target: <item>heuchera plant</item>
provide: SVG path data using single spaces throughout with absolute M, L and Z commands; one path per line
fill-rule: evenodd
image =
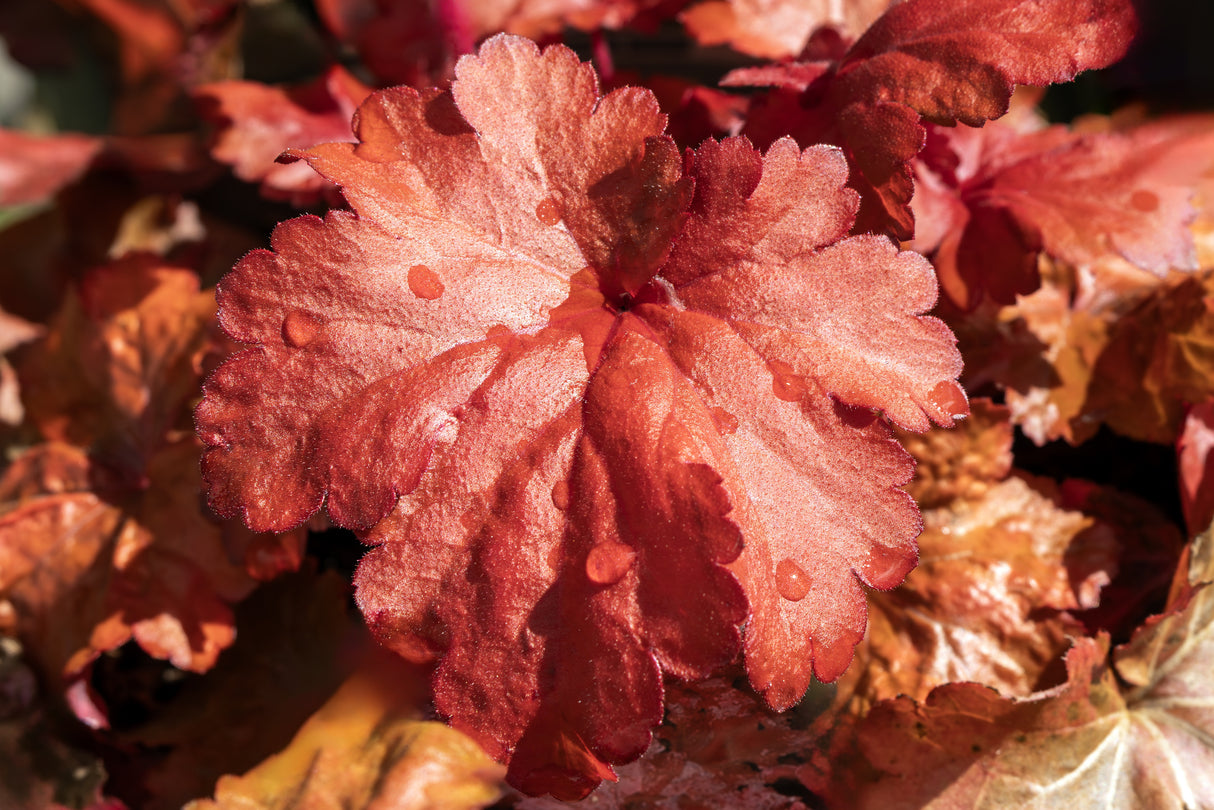
M 12 269 L 0 282 L 0 607 L 0 750 L 28 780 L 0 787 L 0 806 L 30 810 L 219 809 L 406 806 L 542 808 L 594 794 L 601 806 L 890 807 L 1073 807 L 1095 796 L 1114 807 L 1208 807 L 1213 786 L 1210 657 L 1214 416 L 1214 121 L 1207 115 L 1152 118 L 1139 109 L 1049 126 L 1033 90 L 1121 60 L 1140 25 L 1129 0 L 860 0 L 856 2 L 608 0 L 506 4 L 317 0 L 291 20 L 326 54 L 306 81 L 284 87 L 242 77 L 233 49 L 259 4 L 79 0 L 69 8 L 18 0 L 0 21 L 13 53 L 34 68 L 91 32 L 117 57 L 105 134 L 0 132 L 0 205 L 16 212 L 0 240 Z M 606 31 L 663 22 L 753 57 L 714 71 L 722 89 L 617 71 Z M 1032 450 L 1057 437 L 1146 469 L 1165 452 L 1179 496 L 1118 492 Z M 111 770 L 68 798 L 51 766 L 85 750 Z M 587 30 L 593 65 L 556 39 Z M 266 723 L 250 724 L 272 690 L 281 704 Z
M 528 40 L 499 36 L 459 63 L 450 92 L 383 91 L 359 108 L 356 145 L 335 144 L 295 153 L 342 189 L 353 211 L 288 221 L 275 231 L 272 252 L 253 252 L 219 285 L 220 322 L 233 338 L 257 347 L 234 356 L 209 377 L 197 416 L 212 504 L 258 531 L 290 529 L 324 505 L 335 524 L 359 529 L 376 548 L 362 560 L 356 581 L 359 605 L 379 638 L 411 660 L 442 659 L 435 676 L 436 706 L 499 758 L 509 758 L 514 783 L 530 791 L 576 797 L 645 749 L 662 712 L 662 673 L 698 679 L 744 650 L 752 684 L 779 710 L 796 703 L 814 674 L 831 681 L 844 671 L 864 630 L 864 585 L 890 589 L 914 566 L 918 516 L 904 485 L 912 467 L 874 411 L 910 429 L 949 424 L 967 411 L 952 335 L 926 311 L 937 293 L 930 264 L 877 236 L 848 237 L 858 204 L 839 151 L 780 140 L 763 155 L 739 137 L 678 154 L 651 93 L 628 87 L 599 98 L 595 73 L 562 46 L 541 52 Z

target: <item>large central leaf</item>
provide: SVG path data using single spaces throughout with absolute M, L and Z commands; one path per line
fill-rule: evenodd
M 844 670 L 865 627 L 863 584 L 891 588 L 914 566 L 918 513 L 903 490 L 912 464 L 873 409 L 911 430 L 947 423 L 967 411 L 952 334 L 938 320 L 918 316 L 935 302 L 935 281 L 927 261 L 874 236 L 846 239 L 858 206 L 838 150 L 779 141 L 763 156 L 742 139 L 706 143 L 696 154 L 678 155 L 652 94 L 627 88 L 600 98 L 594 73 L 568 50 L 500 36 L 460 62 L 451 93 L 396 88 L 372 95 L 355 118 L 359 144 L 329 144 L 297 154 L 342 188 L 352 210 L 280 224 L 271 251 L 250 253 L 220 285 L 221 322 L 233 337 L 254 345 L 215 371 L 197 416 L 215 508 L 262 529 L 295 526 L 321 507 L 375 545 L 358 570 L 358 600 L 383 642 L 412 660 L 440 659 L 435 686 L 437 707 L 500 759 L 510 758 L 510 779 L 525 790 L 577 797 L 645 749 L 662 710 L 662 673 L 700 678 L 745 649 L 752 681 L 778 709 L 795 703 L 813 675 L 832 680 Z

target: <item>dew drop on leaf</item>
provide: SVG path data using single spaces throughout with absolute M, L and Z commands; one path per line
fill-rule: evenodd
M 445 288 L 437 274 L 425 265 L 418 264 L 411 267 L 408 273 L 408 285 L 412 293 L 419 298 L 430 300 L 435 300 L 443 294 Z
M 551 498 L 554 505 L 557 509 L 563 511 L 567 510 L 570 504 L 570 494 L 568 482 L 562 479 L 554 485 L 551 494 Z
M 968 401 L 961 387 L 953 380 L 939 382 L 932 390 L 930 397 L 932 403 L 943 412 L 952 418 L 960 418 L 966 416 L 969 411 Z
M 313 316 L 300 311 L 291 311 L 285 316 L 282 327 L 282 336 L 284 341 L 292 347 L 299 348 L 311 343 L 316 337 L 321 327 L 321 323 Z
M 537 205 L 536 212 L 536 216 L 542 225 L 549 227 L 554 226 L 561 220 L 563 215 L 562 206 L 556 198 L 552 197 L 548 197 L 543 200 Z
M 738 419 L 728 411 L 718 406 L 711 408 L 710 415 L 719 434 L 724 435 L 731 435 L 736 432 L 739 425 Z
M 773 360 L 767 364 L 773 376 L 772 386 L 773 394 L 779 399 L 791 402 L 798 402 L 804 395 L 806 391 L 805 381 L 800 377 L 794 374 L 791 366 L 783 361 Z
M 591 581 L 599 585 L 610 585 L 619 581 L 632 566 L 636 555 L 634 550 L 624 544 L 606 541 L 592 548 L 586 559 L 586 574 Z
M 1155 211 L 1159 205 L 1159 199 L 1158 195 L 1150 191 L 1140 189 L 1133 192 L 1130 198 L 1130 203 L 1133 208 L 1139 211 L 1146 213 Z
M 809 575 L 796 563 L 787 558 L 780 561 L 776 567 L 776 583 L 777 589 L 781 596 L 790 601 L 800 601 L 808 594 L 810 587 Z

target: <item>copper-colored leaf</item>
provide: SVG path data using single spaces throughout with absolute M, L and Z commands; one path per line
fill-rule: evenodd
M 951 429 L 934 429 L 918 434 L 896 429 L 895 434 L 917 463 L 914 479 L 905 487 L 922 509 L 944 507 L 957 500 L 975 501 L 985 495 L 989 488 L 1006 478 L 1011 469 L 1013 432 L 1009 409 L 984 398 L 971 399 L 971 417 Z
M 364 530 L 373 545 L 357 574 L 360 605 L 384 642 L 413 660 L 438 659 L 436 705 L 496 757 L 511 760 L 511 780 L 528 790 L 575 797 L 645 750 L 661 711 L 661 672 L 699 678 L 737 654 L 749 602 L 746 649 L 751 678 L 776 708 L 794 704 L 812 677 L 835 678 L 845 669 L 864 624 L 863 585 L 890 588 L 913 566 L 918 517 L 901 485 L 910 477 L 909 462 L 873 409 L 909 429 L 949 423 L 968 411 L 952 337 L 939 321 L 919 315 L 934 304 L 935 284 L 925 260 L 876 237 L 846 238 L 857 205 L 838 151 L 778 142 L 763 156 L 742 139 L 708 143 L 684 161 L 673 147 L 651 94 L 629 87 L 599 98 L 594 73 L 567 50 L 500 36 L 460 63 L 451 93 L 394 88 L 372 96 L 357 114 L 358 145 L 334 144 L 298 153 L 342 189 L 354 212 L 291 220 L 275 230 L 272 252 L 251 253 L 220 286 L 221 321 L 232 337 L 255 345 L 216 370 L 197 413 L 212 503 L 258 530 L 296 526 L 324 504 L 335 523 Z
M 1214 599 L 1206 583 L 1212 578 L 1210 534 L 1196 540 L 1191 561 L 1164 614 L 1151 619 L 1107 661 L 1108 638 L 1078 640 L 1067 657 L 1068 683 L 1023 700 L 1008 700 L 973 684 L 953 684 L 935 689 L 920 706 L 905 697 L 879 705 L 861 724 L 858 734 L 859 749 L 873 770 L 851 783 L 839 782 L 834 802 L 841 807 L 917 808 L 1034 806 L 1042 809 L 1097 805 L 1132 810 L 1207 807 L 1214 790 L 1210 669 L 1214 652 Z
M 1140 440 L 1173 444 L 1180 434 L 1187 404 L 1203 403 L 1214 394 L 1214 269 L 1160 288 L 1115 323 L 1106 346 L 1093 368 L 1086 407 L 1103 418 L 1115 431 Z
M 23 357 L 22 376 L 31 417 L 48 441 L 19 456 L 0 481 L 0 498 L 7 503 L 0 521 L 0 591 L 16 610 L 19 630 L 48 677 L 77 681 L 98 654 L 133 639 L 149 654 L 187 670 L 207 671 L 233 639 L 231 604 L 246 595 L 255 584 L 245 571 L 247 548 L 256 541 L 247 531 L 234 537 L 202 509 L 198 465 L 200 444 L 184 427 L 200 380 L 202 359 L 213 347 L 213 296 L 199 291 L 197 277 L 186 269 L 161 266 L 152 256 L 136 256 L 90 272 L 63 308 L 43 341 Z M 253 555 L 256 571 L 270 570 Z
M 199 449 L 190 438 L 161 450 L 150 462 L 146 489 L 119 506 L 86 489 L 65 488 L 61 493 L 31 496 L 0 517 L 0 591 L 16 608 L 22 637 L 27 640 L 32 657 L 54 677 L 77 679 L 96 656 L 133 638 L 152 655 L 171 660 L 177 667 L 201 672 L 213 666 L 220 651 L 231 643 L 233 636 L 230 603 L 242 598 L 254 585 L 239 566 L 228 561 L 219 536 L 219 528 L 199 512 L 193 471 Z M 29 452 L 44 456 L 41 465 L 52 467 L 57 480 L 90 481 L 98 476 L 82 453 L 62 445 L 44 445 Z M 3 484 L 9 490 L 25 467 L 11 469 Z
M 1060 508 L 1056 494 L 1038 491 L 1022 478 L 1013 477 L 994 485 L 978 497 L 924 513 L 926 529 L 919 539 L 920 563 L 900 589 L 870 595 L 871 619 L 865 644 L 857 654 L 865 664 L 850 671 L 840 691 L 858 707 L 901 694 L 922 700 L 933 687 L 956 681 L 975 681 L 995 688 L 1005 695 L 1026 695 L 1049 684 L 1053 666 L 1069 645 L 1068 637 L 1084 632 L 1081 624 L 1064 612 L 1096 606 L 1101 589 L 1117 572 L 1117 544 L 1111 530 L 1079 512 Z

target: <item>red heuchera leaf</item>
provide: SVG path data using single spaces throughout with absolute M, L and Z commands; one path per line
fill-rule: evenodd
M 1188 202 L 1194 191 L 1191 181 L 1159 176 L 1158 167 L 1169 164 L 1167 144 L 1159 145 L 1157 133 L 1147 129 L 1139 139 L 1132 133 L 1077 134 L 1059 126 L 1027 134 L 992 122 L 981 129 L 928 127 L 929 147 L 916 164 L 916 178 L 936 195 L 949 195 L 949 203 L 934 200 L 930 210 L 938 221 L 926 224 L 933 237 L 916 239 L 915 248 L 932 255 L 944 292 L 959 308 L 972 309 L 984 293 L 1004 305 L 1038 288 L 1037 251 L 1042 251 L 1076 266 L 1088 266 L 1107 253 L 1118 255 L 1136 266 L 1162 276 L 1170 269 L 1193 270 L 1197 267 L 1190 222 L 1196 213 Z M 920 223 L 924 218 L 917 194 L 914 209 Z
M 777 709 L 794 704 L 814 674 L 832 680 L 844 670 L 864 627 L 864 584 L 892 588 L 914 564 L 918 515 L 904 491 L 910 461 L 869 407 L 919 431 L 967 412 L 952 336 L 938 320 L 917 316 L 935 302 L 934 280 L 926 261 L 877 237 L 846 238 L 857 205 L 838 152 L 780 141 L 762 156 L 744 140 L 711 141 L 681 161 L 650 93 L 629 87 L 599 98 L 594 73 L 563 46 L 540 53 L 529 41 L 502 36 L 460 62 L 451 94 L 396 88 L 373 95 L 358 112 L 358 145 L 333 144 L 299 154 L 342 188 L 353 210 L 280 224 L 267 251 L 250 254 L 220 286 L 221 322 L 235 339 L 254 344 L 213 373 L 197 415 L 212 503 L 258 530 L 296 525 L 323 505 L 339 525 L 366 529 L 373 545 L 357 573 L 358 599 L 371 626 L 390 647 L 413 660 L 437 659 L 436 706 L 498 758 L 510 758 L 510 779 L 526 791 L 576 797 L 644 750 L 662 713 L 662 672 L 700 678 L 738 653 L 742 620 L 750 678 Z
M 1006 113 L 1014 84 L 1042 85 L 1071 80 L 1079 71 L 1108 65 L 1123 56 L 1135 28 L 1134 12 L 1128 0 L 1050 0 L 979 0 L 960 4 L 949 0 L 912 0 L 891 6 L 836 63 L 822 63 L 810 71 L 801 65 L 736 72 L 725 79 L 727 84 L 786 84 L 777 74 L 786 72 L 799 97 L 791 98 L 792 89 L 774 93 L 765 106 L 757 106 L 746 133 L 762 145 L 788 132 L 801 143 L 831 143 L 844 147 L 851 171 L 850 185 L 863 195 L 857 231 L 890 232 L 899 239 L 910 239 L 914 229 L 909 203 L 914 189 L 909 161 L 922 149 L 925 135 L 920 119 L 949 124 L 960 122 L 974 127 Z
M 0 129 L 0 206 L 7 206 L 41 202 L 53 196 L 59 189 L 75 180 L 84 173 L 101 149 L 102 141 L 94 137 L 71 134 L 48 136 L 36 136 L 16 131 Z
M 237 177 L 250 182 L 260 182 L 263 194 L 272 199 L 284 199 L 299 207 L 314 203 L 330 185 L 304 165 L 296 163 L 281 164 L 275 161 L 287 148 L 312 146 L 318 143 L 351 139 L 350 120 L 353 112 L 372 90 L 344 69 L 336 65 L 315 82 L 292 89 L 283 89 L 246 81 L 227 81 L 203 85 L 194 91 L 204 115 L 219 128 L 211 153 L 216 160 L 232 166 Z
M 692 6 L 681 14 L 680 18 L 697 42 L 706 46 L 727 44 L 739 51 L 763 58 L 780 59 L 799 56 L 814 32 L 828 25 L 850 40 L 859 35 L 890 6 L 890 0 L 853 0 L 842 4 L 823 0 L 708 0 Z

